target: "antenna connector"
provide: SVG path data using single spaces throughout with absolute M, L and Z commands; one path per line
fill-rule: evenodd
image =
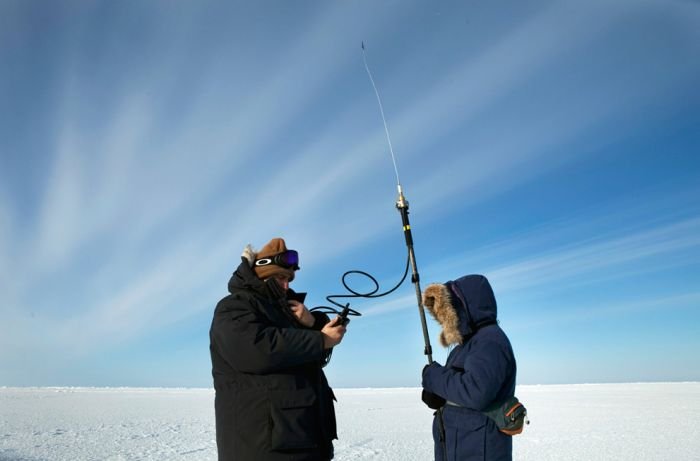
M 402 209 L 408 209 L 409 207 L 409 203 L 405 198 L 403 194 L 402 189 L 400 185 L 398 185 L 398 198 L 396 204 L 397 209 L 401 210 Z

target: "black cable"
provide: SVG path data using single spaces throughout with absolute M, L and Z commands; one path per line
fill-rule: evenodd
M 410 257 L 407 257 L 406 265 L 404 273 L 401 279 L 394 287 L 383 293 L 377 293 L 380 287 L 378 281 L 370 274 L 366 272 L 358 270 L 350 270 L 345 272 L 341 278 L 344 288 L 352 294 L 338 294 L 326 296 L 327 301 L 342 309 L 340 311 L 330 306 L 316 306 L 309 311 L 317 311 L 329 314 L 334 313 L 339 315 L 346 311 L 345 315 L 359 316 L 363 315 L 356 310 L 350 308 L 348 302 L 344 305 L 333 300 L 337 298 L 376 298 L 385 296 L 390 294 L 400 287 L 407 277 L 410 263 Z M 374 289 L 368 292 L 359 292 L 351 288 L 345 280 L 350 274 L 360 274 L 370 279 L 374 285 Z
M 341 278 L 341 281 L 346 290 L 352 294 L 344 295 L 332 295 L 326 296 L 327 301 L 342 309 L 340 311 L 330 306 L 318 306 L 310 309 L 311 313 L 315 311 L 330 314 L 334 313 L 340 316 L 344 325 L 349 322 L 348 315 L 355 316 L 361 316 L 362 314 L 356 310 L 350 308 L 349 302 L 344 305 L 333 300 L 336 298 L 376 298 L 385 296 L 393 292 L 400 287 L 407 277 L 410 263 L 410 253 L 407 257 L 406 267 L 403 275 L 400 281 L 391 289 L 383 293 L 376 293 L 379 289 L 379 284 L 375 277 L 364 271 L 354 270 L 346 271 Z M 374 289 L 365 293 L 356 291 L 349 287 L 345 279 L 349 274 L 360 274 L 370 279 L 374 284 Z M 325 367 L 331 360 L 333 350 L 331 347 L 327 352 L 322 361 L 322 367 Z

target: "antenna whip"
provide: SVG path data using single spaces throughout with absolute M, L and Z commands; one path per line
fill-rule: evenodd
M 401 187 L 397 165 L 389 133 L 381 99 L 370 70 L 366 58 L 364 42 L 362 42 L 362 53 L 364 65 L 374 90 L 378 103 L 383 123 L 386 136 L 388 143 L 391 156 L 396 176 L 397 184 L 400 195 L 401 193 Z

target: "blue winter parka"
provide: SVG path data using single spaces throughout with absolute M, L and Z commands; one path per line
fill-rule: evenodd
M 435 461 L 512 461 L 512 438 L 498 430 L 494 422 L 481 412 L 488 407 L 514 395 L 516 380 L 516 363 L 510 341 L 497 323 L 497 306 L 493 291 L 486 277 L 479 275 L 468 275 L 441 285 L 431 285 L 424 294 L 427 309 L 443 327 L 440 338 L 444 347 L 456 345 L 448 356 L 445 366 L 434 362 L 425 369 L 423 375 L 423 388 L 447 400 L 442 410 L 446 443 L 442 443 L 437 411 L 433 425 L 433 436 L 435 443 Z M 447 452 L 447 458 L 442 457 L 444 447 Z

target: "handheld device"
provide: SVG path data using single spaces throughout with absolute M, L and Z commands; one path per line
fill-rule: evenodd
M 343 309 L 339 315 L 340 319 L 339 324 L 340 322 L 343 326 L 347 326 L 350 321 L 350 317 L 349 319 L 348 316 L 350 310 L 349 305 L 346 305 Z

